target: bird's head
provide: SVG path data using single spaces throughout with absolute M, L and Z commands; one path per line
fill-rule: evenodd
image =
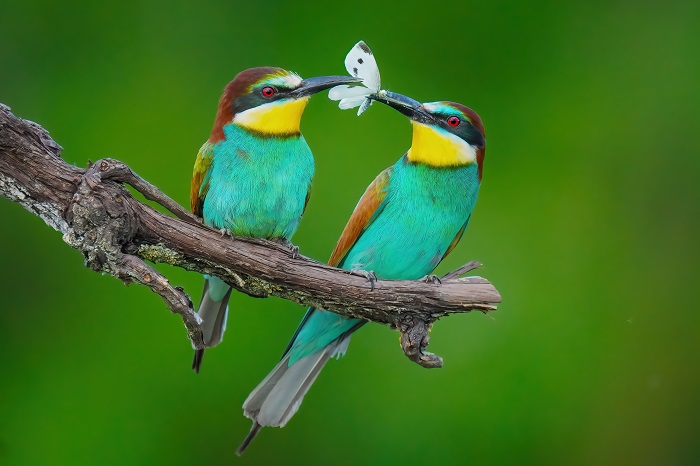
M 281 137 L 298 135 L 300 130 L 300 121 L 307 102 L 311 95 L 337 85 L 359 82 L 359 79 L 347 76 L 325 76 L 303 79 L 295 73 L 274 67 L 257 67 L 240 72 L 226 87 L 220 99 L 218 112 L 209 142 L 215 143 L 224 139 L 224 126 L 232 123 L 263 136 L 270 137 Z
M 412 145 L 407 154 L 409 161 L 433 166 L 452 167 L 477 163 L 480 180 L 485 152 L 485 136 L 483 124 L 477 113 L 462 104 L 444 101 L 427 103 L 422 103 L 403 95 L 387 91 L 381 91 L 371 98 L 390 106 L 408 117 L 413 125 L 413 134 Z

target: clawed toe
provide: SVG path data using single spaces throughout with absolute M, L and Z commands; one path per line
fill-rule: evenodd
M 369 271 L 359 270 L 356 272 L 362 275 L 363 275 L 370 284 L 370 289 L 372 292 L 375 288 L 375 284 L 378 280 L 378 279 L 374 271 Z
M 295 259 L 299 256 L 298 251 L 299 253 L 299 247 L 290 243 L 292 245 L 289 247 L 291 254 L 292 258 Z
M 442 284 L 441 280 L 438 276 L 433 274 L 429 274 L 422 278 L 421 280 L 427 283 L 438 284 Z
M 290 251 L 292 258 L 295 259 L 299 256 L 299 247 L 293 244 L 289 239 L 284 238 L 280 238 L 276 240 L 280 244 L 288 248 Z

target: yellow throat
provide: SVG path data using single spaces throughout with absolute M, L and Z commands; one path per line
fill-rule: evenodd
M 234 116 L 233 123 L 242 127 L 265 135 L 274 136 L 281 136 L 298 134 L 300 131 L 300 121 L 309 97 L 298 99 L 288 99 L 267 103 L 244 111 Z
M 407 152 L 408 159 L 412 162 L 421 163 L 431 166 L 439 167 L 458 166 L 476 163 L 476 149 L 461 138 L 450 133 L 418 122 L 412 121 L 413 129 L 413 136 L 411 148 Z

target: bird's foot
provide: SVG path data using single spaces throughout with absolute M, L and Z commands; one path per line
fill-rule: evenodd
M 289 239 L 285 238 L 279 238 L 275 240 L 283 246 L 287 247 L 290 250 L 292 258 L 295 259 L 299 256 L 298 251 L 299 251 L 299 247 L 293 244 Z
M 424 283 L 438 284 L 442 284 L 441 280 L 438 276 L 433 274 L 429 274 L 422 278 L 421 281 L 426 282 Z
M 370 289 L 372 292 L 375 288 L 375 285 L 378 280 L 378 279 L 374 271 L 369 271 L 357 269 L 353 270 L 352 269 L 352 273 L 360 276 L 366 277 L 365 278 L 370 284 Z
M 221 235 L 222 238 L 226 236 L 232 237 L 232 234 L 230 230 L 225 228 L 223 228 L 218 230 Z

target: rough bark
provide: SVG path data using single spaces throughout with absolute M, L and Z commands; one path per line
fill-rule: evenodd
M 264 240 L 223 236 L 219 232 L 202 225 L 200 221 L 155 187 L 138 176 L 126 165 L 114 159 L 102 159 L 84 169 L 66 163 L 60 157 L 61 147 L 38 124 L 15 117 L 6 106 L 0 104 L 0 194 L 21 205 L 44 220 L 47 225 L 63 234 L 63 240 L 83 254 L 86 267 L 112 275 L 125 282 L 134 282 L 147 286 L 162 297 L 172 312 L 181 315 L 194 348 L 203 348 L 202 332 L 192 302 L 183 289 L 171 285 L 167 278 L 145 262 L 165 263 L 200 273 L 219 277 L 241 292 L 257 297 L 278 296 L 306 306 L 313 306 L 397 328 L 402 334 L 402 348 L 410 359 L 425 367 L 441 367 L 442 359 L 426 351 L 429 327 L 442 316 L 476 310 L 487 312 L 495 309 L 501 298 L 494 286 L 481 277 L 457 278 L 480 264 L 472 262 L 432 283 L 420 281 L 378 281 L 373 292 L 365 278 L 291 253 L 287 246 Z M 124 184 L 129 185 L 149 199 L 167 208 L 175 217 L 163 214 L 133 197 Z

